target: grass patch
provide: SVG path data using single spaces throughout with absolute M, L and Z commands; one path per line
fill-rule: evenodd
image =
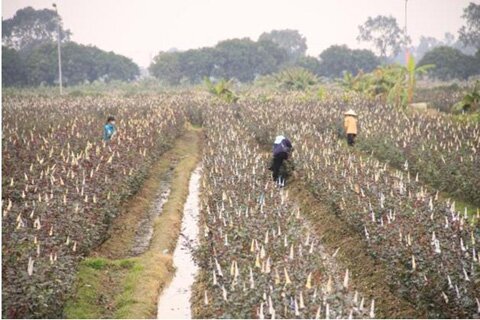
M 129 271 L 129 269 L 133 269 L 135 262 L 131 260 L 121 259 L 123 260 L 112 260 L 101 258 L 86 258 L 80 265 L 77 273 L 76 292 L 74 298 L 68 301 L 64 310 L 64 314 L 66 318 L 77 318 L 81 319 L 102 318 L 111 318 L 114 316 L 113 311 L 115 308 L 115 296 L 121 289 L 119 284 Z
M 449 199 L 451 203 L 453 200 L 455 203 L 455 210 L 463 214 L 465 212 L 465 208 L 467 211 L 467 215 L 470 219 L 471 224 L 477 223 L 478 225 L 477 215 L 479 212 L 480 208 L 478 208 L 474 205 L 468 202 L 461 199 L 455 198 L 445 192 L 439 192 L 439 197 L 445 200 L 445 199 Z
M 81 263 L 77 274 L 76 293 L 67 303 L 64 313 L 66 318 L 156 318 L 158 295 L 171 280 L 175 272 L 172 255 L 180 232 L 184 204 L 188 194 L 188 187 L 190 176 L 200 160 L 201 128 L 189 127 L 184 135 L 177 140 L 171 150 L 165 153 L 150 171 L 150 175 L 140 190 L 128 203 L 124 214 L 116 219 L 112 236 L 92 256 Z M 169 197 L 163 208 L 162 213 L 154 220 L 154 231 L 148 251 L 136 257 L 126 259 L 134 237 L 139 218 L 148 211 L 157 194 L 163 172 L 173 169 Z
M 119 264 L 120 266 L 120 267 L 128 269 L 132 268 L 134 266 L 134 262 L 131 260 L 125 259 L 127 260 L 121 260 Z
M 107 266 L 108 262 L 106 259 L 100 258 L 95 258 L 91 259 L 87 259 L 84 261 L 84 265 L 88 267 L 96 270 L 100 270 L 105 268 Z
M 463 124 L 467 124 L 472 123 L 470 124 L 480 123 L 480 113 L 478 112 L 476 113 L 452 115 L 451 118 L 455 121 L 459 122 Z

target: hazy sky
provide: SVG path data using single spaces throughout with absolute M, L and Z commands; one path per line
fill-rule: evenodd
M 2 19 L 11 18 L 17 10 L 26 6 L 37 8 L 52 8 L 52 2 L 56 1 L 65 26 L 73 32 L 72 40 L 84 44 L 93 44 L 102 49 L 116 52 L 130 57 L 141 66 L 148 66 L 152 57 L 161 50 L 167 50 L 174 47 L 181 50 L 215 45 L 218 41 L 230 38 L 247 37 L 256 40 L 262 32 L 274 29 L 297 29 L 307 38 L 308 54 L 315 56 L 332 44 L 345 44 L 353 48 L 367 47 L 365 43 L 357 43 L 358 28 L 369 16 L 384 15 L 394 15 L 403 29 L 405 0 L 217 0 L 2 0 Z M 445 32 L 456 34 L 463 22 L 461 17 L 463 10 L 471 0 L 408 0 L 408 32 L 415 44 L 422 34 L 442 39 Z M 479 4 L 480 0 L 472 0 Z

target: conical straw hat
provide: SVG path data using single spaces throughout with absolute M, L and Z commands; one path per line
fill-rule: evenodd
M 348 115 L 357 116 L 357 115 L 353 109 L 349 109 L 346 113 L 345 111 L 345 115 Z

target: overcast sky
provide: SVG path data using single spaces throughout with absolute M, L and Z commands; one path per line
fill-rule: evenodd
M 28 6 L 38 9 L 43 8 L 52 8 L 52 2 L 56 1 L 65 26 L 73 32 L 72 40 L 84 44 L 92 44 L 104 49 L 128 56 L 141 66 L 148 66 L 153 56 L 160 51 L 175 48 L 182 50 L 215 45 L 218 41 L 231 38 L 249 37 L 255 41 L 262 32 L 274 29 L 297 29 L 307 38 L 308 54 L 317 56 L 321 51 L 333 44 L 345 44 L 353 48 L 364 48 L 365 44 L 357 42 L 358 28 L 369 16 L 384 15 L 394 15 L 403 29 L 405 0 L 214 0 L 2 0 L 2 19 L 11 18 L 18 9 Z M 421 34 L 441 39 L 446 31 L 456 35 L 463 22 L 461 17 L 463 10 L 471 0 L 408 0 L 408 33 L 416 44 Z M 478 4 L 480 0 L 472 0 Z

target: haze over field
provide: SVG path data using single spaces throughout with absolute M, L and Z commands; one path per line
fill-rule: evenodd
M 182 50 L 214 45 L 221 40 L 233 38 L 249 37 L 255 41 L 261 33 L 275 29 L 296 29 L 307 38 L 308 54 L 316 56 L 332 44 L 345 44 L 353 48 L 368 48 L 367 43 L 360 43 L 356 40 L 359 25 L 363 24 L 368 16 L 385 15 L 393 15 L 403 29 L 404 17 L 404 0 L 346 0 L 326 1 L 246 0 L 242 1 L 198 0 L 159 1 L 147 0 L 101 0 L 73 1 L 60 0 L 56 1 L 66 29 L 70 29 L 73 33 L 72 40 L 84 44 L 89 44 L 130 57 L 142 67 L 147 67 L 158 52 L 175 48 Z M 408 33 L 416 45 L 421 35 L 442 39 L 446 31 L 456 35 L 462 24 L 462 11 L 471 0 L 409 0 L 408 5 Z M 11 18 L 17 10 L 29 6 L 36 9 L 47 8 L 51 9 L 52 0 L 5 0 L 2 4 L 2 19 Z
M 2 19 L 1 125 L 2 223 L 2 318 L 17 319 L 275 319 L 480 319 L 480 0 L 4 0 Z

